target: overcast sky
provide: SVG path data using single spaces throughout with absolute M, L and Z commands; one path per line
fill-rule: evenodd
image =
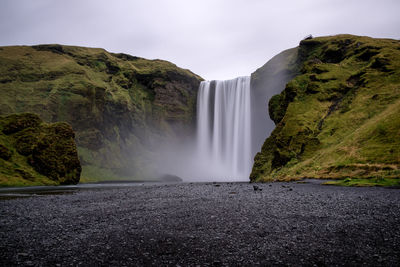
M 250 74 L 282 50 L 297 46 L 300 40 L 309 34 L 316 36 L 331 35 L 343 33 L 400 39 L 400 0 L 276 0 L 120 0 L 0 0 L 0 46 L 9 45 L 28 45 L 54 43 L 104 48 L 111 52 L 121 52 L 151 59 L 164 59 L 191 70 L 206 79 L 227 79 Z

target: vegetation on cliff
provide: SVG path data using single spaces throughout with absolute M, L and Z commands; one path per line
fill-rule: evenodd
M 347 179 L 345 183 L 350 184 L 352 178 L 365 184 L 365 179 L 373 179 L 377 183 L 391 179 L 397 179 L 393 184 L 399 184 L 400 176 L 400 40 L 378 39 L 348 35 L 339 35 L 304 40 L 300 43 L 296 64 L 300 71 L 298 75 L 288 82 L 283 92 L 271 98 L 269 105 L 270 118 L 276 123 L 276 127 L 264 144 L 260 153 L 256 155 L 250 181 L 292 180 L 306 177 L 311 178 Z
M 282 52 L 275 56 L 260 68 L 255 71 L 251 76 L 251 94 L 252 142 L 252 153 L 254 154 L 259 151 L 265 140 L 275 127 L 274 123 L 268 116 L 268 104 L 267 100 L 283 91 L 287 82 L 288 82 L 299 73 L 299 69 L 296 63 L 298 59 L 298 48 L 296 47 Z
M 45 185 L 72 184 L 77 184 L 80 178 L 81 168 L 74 139 L 74 132 L 69 124 L 62 122 L 46 124 L 37 115 L 30 113 L 23 113 L 21 114 L 14 114 L 7 116 L 0 116 L 0 186 Z
M 201 78 L 187 70 L 179 68 L 173 64 L 162 60 L 148 60 L 124 54 L 114 54 L 101 49 L 56 45 L 40 45 L 36 46 L 22 46 L 0 47 L 0 114 L 7 114 L 25 112 L 34 112 L 47 122 L 67 121 L 71 125 L 76 133 L 76 140 L 83 169 L 82 177 L 85 182 L 89 180 L 135 178 L 143 179 L 147 170 L 151 168 L 153 163 L 151 157 L 158 145 L 168 138 L 180 138 L 193 129 L 197 91 Z

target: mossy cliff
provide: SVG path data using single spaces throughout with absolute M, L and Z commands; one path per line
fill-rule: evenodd
M 196 99 L 198 85 L 202 79 L 188 70 L 182 69 L 169 62 L 160 60 L 148 60 L 124 54 L 114 54 L 101 49 L 56 45 L 40 45 L 36 46 L 16 46 L 0 48 L 0 114 L 7 114 L 25 112 L 34 112 L 47 122 L 67 121 L 75 131 L 79 155 L 83 168 L 83 180 L 134 178 L 142 179 L 152 164 L 151 159 L 152 155 L 159 144 L 170 138 L 183 138 L 194 128 Z
M 278 94 L 284 90 L 286 83 L 295 77 L 299 72 L 298 64 L 295 63 L 298 59 L 298 47 L 286 50 L 277 55 L 270 60 L 263 66 L 255 71 L 251 76 L 251 93 L 252 143 L 252 150 L 253 154 L 259 151 L 265 140 L 275 127 L 274 122 L 268 117 L 268 101 L 273 95 Z
M 266 140 L 261 150 L 256 156 L 252 172 L 250 177 L 251 181 L 291 180 L 305 178 L 329 178 L 333 179 L 352 178 L 384 179 L 389 178 L 400 178 L 400 40 L 378 39 L 348 35 L 340 35 L 303 40 L 299 43 L 297 59 L 289 68 L 300 70 L 298 74 L 287 83 L 284 90 L 269 100 L 269 113 L 272 120 L 276 123 L 276 127 Z
M 46 124 L 37 115 L 30 113 L 24 113 L 5 116 L 0 116 L 0 186 L 44 185 L 75 184 L 79 182 L 81 171 L 81 167 L 74 139 L 74 132 L 69 124 L 61 122 Z

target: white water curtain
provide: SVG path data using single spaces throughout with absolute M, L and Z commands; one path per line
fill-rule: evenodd
M 203 169 L 204 175 L 216 180 L 238 181 L 242 180 L 247 181 L 251 170 L 252 161 L 251 156 L 251 135 L 250 84 L 250 77 L 247 76 L 225 81 L 207 81 L 201 82 L 198 94 L 197 107 L 197 147 L 199 163 L 203 165 Z

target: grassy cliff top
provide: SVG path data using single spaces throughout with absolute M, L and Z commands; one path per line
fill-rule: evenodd
M 306 177 L 339 179 L 350 178 L 372 178 L 376 179 L 399 178 L 400 172 L 400 41 L 348 35 L 339 35 L 335 36 L 321 37 L 300 41 L 297 64 L 300 70 L 299 74 L 287 84 L 285 90 L 271 99 L 269 103 L 270 116 L 276 124 L 276 128 L 265 142 L 260 153 L 257 154 L 251 177 L 252 181 L 286 180 L 299 179 Z
M 111 53 L 101 48 L 93 48 L 52 44 L 44 44 L 46 45 L 24 46 L 6 46 L 0 47 L 0 57 L 6 64 L 0 65 L 0 72 L 8 71 L 12 71 L 11 64 L 15 67 L 22 66 L 25 68 L 29 66 L 36 66 L 40 62 L 40 68 L 44 71 L 68 70 L 74 68 L 81 69 L 85 66 L 95 67 L 99 70 L 104 70 L 110 74 L 116 73 L 122 69 L 126 68 L 143 74 L 157 72 L 164 74 L 171 71 L 187 76 L 192 76 L 198 79 L 202 80 L 202 78 L 188 70 L 180 68 L 168 61 L 156 59 L 152 60 L 142 58 L 121 53 Z

